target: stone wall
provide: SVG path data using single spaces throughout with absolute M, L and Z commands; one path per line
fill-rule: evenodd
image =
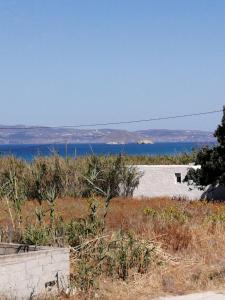
M 33 296 L 38 295 L 44 295 L 47 293 L 56 293 L 61 290 L 68 288 L 69 282 L 69 249 L 61 248 L 38 247 L 10 244 L 0 244 L 0 298 L 13 299 L 29 299 Z

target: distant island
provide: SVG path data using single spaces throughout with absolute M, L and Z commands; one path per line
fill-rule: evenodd
M 145 140 L 140 140 L 136 143 L 139 144 L 143 144 L 141 145 L 146 144 L 153 144 L 153 141 L 150 139 L 143 139 Z
M 2 125 L 0 125 L 0 144 L 47 144 L 56 143 L 60 144 L 67 143 L 95 143 L 118 144 L 135 143 L 142 144 L 146 144 L 164 142 L 194 142 L 207 143 L 216 142 L 212 132 L 208 132 L 195 130 L 177 130 L 157 129 L 153 129 L 137 131 L 131 131 L 116 129 L 88 129 L 54 128 L 42 128 L 30 127 L 24 128 L 24 126 L 19 125 L 11 127 Z

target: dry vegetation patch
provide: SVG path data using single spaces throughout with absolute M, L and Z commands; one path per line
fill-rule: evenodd
M 75 281 L 75 295 L 70 297 L 77 299 L 92 299 L 96 297 L 100 299 L 149 299 L 158 295 L 171 294 L 181 294 L 201 290 L 224 289 L 225 285 L 225 204 L 221 203 L 193 202 L 163 198 L 144 199 L 118 198 L 112 199 L 102 232 L 101 223 L 94 223 L 94 227 L 90 224 L 90 200 L 82 198 L 67 198 L 56 199 L 56 219 L 65 224 L 64 230 L 70 228 L 70 238 L 69 243 L 75 250 L 75 255 L 72 250 L 72 277 Z M 25 201 L 22 208 L 23 224 L 24 230 L 28 224 L 36 223 L 35 210 L 40 207 L 40 203 L 35 200 Z M 8 212 L 6 203 L 2 200 L 0 206 L 1 212 L 0 221 L 2 233 L 10 227 L 11 220 Z M 105 206 L 103 199 L 94 199 L 98 204 L 95 222 L 101 221 L 103 214 L 101 208 Z M 43 224 L 49 224 L 49 216 L 47 213 L 43 220 Z M 48 203 L 42 202 L 43 210 L 48 209 Z M 68 239 L 64 239 L 64 243 L 68 243 Z M 81 223 L 77 220 L 86 220 Z M 2 240 L 5 234 L 1 234 Z

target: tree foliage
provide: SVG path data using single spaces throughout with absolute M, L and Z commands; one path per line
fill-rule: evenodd
M 219 185 L 225 185 L 225 105 L 223 108 L 223 116 L 221 124 L 219 125 L 214 134 L 217 139 L 217 144 L 214 148 L 204 147 L 197 153 L 195 164 L 201 166 L 201 169 L 193 170 L 195 169 L 190 169 L 184 181 L 192 182 L 198 186 L 205 186 L 210 185 L 214 186 Z

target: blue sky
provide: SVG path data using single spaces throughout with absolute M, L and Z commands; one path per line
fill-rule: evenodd
M 53 125 L 67 125 L 85 123 L 116 121 L 147 118 L 220 109 L 225 102 L 225 0 L 45 0 L 0 0 L 0 124 Z M 130 129 L 161 128 L 214 130 L 221 118 L 221 114 L 208 116 L 140 124 L 119 127 Z M 115 128 L 119 126 L 109 126 Z

